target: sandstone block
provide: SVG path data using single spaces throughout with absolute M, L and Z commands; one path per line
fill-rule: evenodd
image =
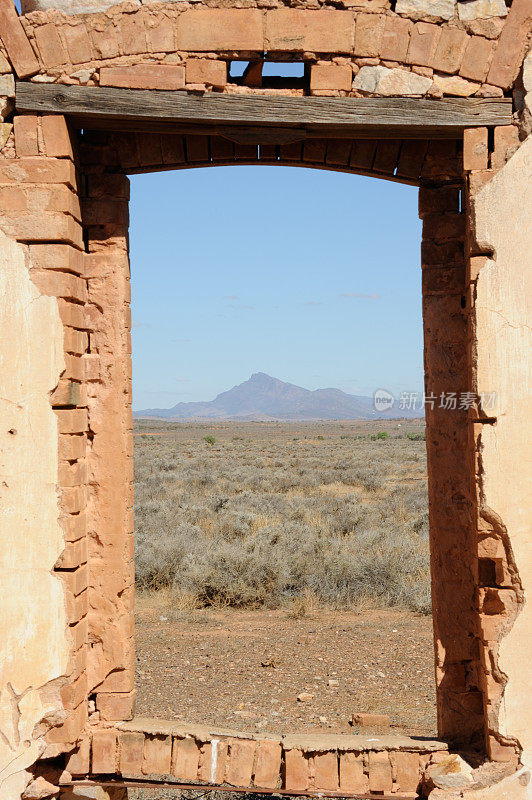
M 421 778 L 420 771 L 420 759 L 417 753 L 399 751 L 394 754 L 396 769 L 396 777 L 399 791 L 404 793 L 411 792 L 417 792 Z
M 38 119 L 36 115 L 16 115 L 13 120 L 15 137 L 15 145 L 17 157 L 35 156 L 39 155 L 38 138 L 38 128 L 37 121 Z
M 397 16 L 386 16 L 384 29 L 381 43 L 380 54 L 382 59 L 400 62 L 405 62 L 410 40 L 410 35 L 413 25 L 411 21 Z
M 45 153 L 49 157 L 64 157 L 73 158 L 73 153 L 70 135 L 65 117 L 61 115 L 43 115 L 41 119 L 41 123 Z
M 86 737 L 81 740 L 76 750 L 68 756 L 66 763 L 66 768 L 71 775 L 77 777 L 87 775 L 89 774 L 90 756 L 90 739 Z
M 440 89 L 443 94 L 450 96 L 465 97 L 469 97 L 476 93 L 479 87 L 479 83 L 474 83 L 456 75 L 451 76 L 447 75 L 434 74 L 434 85 Z
M 465 31 L 455 28 L 447 27 L 442 29 L 432 64 L 434 68 L 440 71 L 448 73 L 456 73 L 460 68 L 461 62 L 465 52 L 469 38 Z
M 119 19 L 120 43 L 121 53 L 128 55 L 141 54 L 147 52 L 147 37 L 144 22 L 144 14 L 140 11 L 135 11 L 132 13 L 122 14 Z
M 192 781 L 197 779 L 199 764 L 200 752 L 200 748 L 197 742 L 192 738 L 185 738 L 181 739 L 175 738 L 173 742 L 171 771 L 173 776 L 184 781 Z
M 353 74 L 350 65 L 338 65 L 334 64 L 326 65 L 321 65 L 312 65 L 311 70 L 310 86 L 311 92 L 322 90 L 329 90 L 350 91 L 352 86 Z
M 85 24 L 81 22 L 75 25 L 66 25 L 62 26 L 62 32 L 65 40 L 69 58 L 74 65 L 90 62 L 93 58 L 91 44 Z
M 392 769 L 388 752 L 374 752 L 370 751 L 368 756 L 369 762 L 369 786 L 370 792 L 382 793 L 386 794 L 392 791 Z
M 269 51 L 309 51 L 319 53 L 351 53 L 353 46 L 353 17 L 352 12 L 332 10 L 309 10 L 281 8 L 266 12 L 266 21 L 265 49 Z
M 55 411 L 58 419 L 59 432 L 63 434 L 75 434 L 85 432 L 88 428 L 88 415 L 86 409 L 59 409 Z
M 432 79 L 401 69 L 391 69 L 384 67 L 377 67 L 363 66 L 355 77 L 354 87 L 369 94 L 376 94 L 384 96 L 424 96 L 433 84 Z
M 412 30 L 406 59 L 407 63 L 422 66 L 432 66 L 437 44 L 440 36 L 441 30 L 437 25 L 422 22 L 418 22 L 414 26 Z
M 459 19 L 464 22 L 479 19 L 483 19 L 495 17 L 505 17 L 508 13 L 508 9 L 504 0 L 467 0 L 467 2 L 458 2 L 458 11 Z
M 226 768 L 226 782 L 234 786 L 239 786 L 246 787 L 251 785 L 253 770 L 255 749 L 256 745 L 255 741 L 248 740 L 232 739 L 230 743 L 228 764 Z
M 103 721 L 122 721 L 132 719 L 134 715 L 136 696 L 136 690 L 123 693 L 116 693 L 98 692 L 96 696 L 96 708 L 100 713 L 100 719 Z
M 488 169 L 488 133 L 487 128 L 479 127 L 481 128 L 467 129 L 464 132 L 464 170 Z
M 193 51 L 239 50 L 246 51 L 264 51 L 262 23 L 262 13 L 257 9 L 208 8 L 187 10 L 179 16 L 177 30 L 177 49 Z
M 519 134 L 519 129 L 512 124 L 507 126 L 496 126 L 494 134 L 494 150 L 491 157 L 491 169 L 498 169 L 502 167 L 516 151 L 519 147 L 520 143 Z
M 6 108 L 6 104 L 11 103 L 11 100 L 8 98 L 4 98 L 4 104 L 1 97 L 0 100 L 0 153 L 3 148 L 7 142 L 10 136 L 14 126 L 10 123 L 1 122 L 4 112 Z
M 144 742 L 144 734 L 140 732 L 119 732 L 119 768 L 121 775 L 129 777 L 140 777 L 142 773 Z
M 453 18 L 455 11 L 455 0 L 397 0 L 396 6 L 395 10 L 397 14 L 403 14 L 413 19 L 425 21 L 433 21 L 437 22 L 449 20 Z
M 459 755 L 454 754 L 437 764 L 430 766 L 427 771 L 428 777 L 437 788 L 446 789 L 458 789 L 463 788 L 473 782 L 472 769 Z
M 368 777 L 364 771 L 364 759 L 362 754 L 357 754 L 353 752 L 345 752 L 340 754 L 340 789 L 350 793 L 357 793 L 355 792 L 365 793 L 369 792 L 369 782 Z
M 105 729 L 101 730 L 95 730 L 92 735 L 92 753 L 91 774 L 115 774 L 117 766 L 117 731 L 110 729 Z
M 140 64 L 123 67 L 104 67 L 100 69 L 100 85 L 124 88 L 171 90 L 183 89 L 185 85 L 185 70 L 183 66 L 175 65 Z
M 227 63 L 221 60 L 207 59 L 188 59 L 186 63 L 186 84 L 202 84 L 219 88 L 225 86 L 227 82 Z
M 15 80 L 13 74 L 9 73 L 10 74 L 0 75 L 0 96 L 9 98 L 13 98 L 15 95 Z
M 148 23 L 147 30 L 148 48 L 151 53 L 167 53 L 176 51 L 175 38 L 175 25 L 171 19 L 164 17 L 158 23 L 154 24 Z
M 58 28 L 54 23 L 47 23 L 47 24 L 37 27 L 34 32 L 36 44 L 37 44 L 43 65 L 47 68 L 52 68 L 67 63 L 68 56 L 64 48 L 59 35 Z
M 469 39 L 460 69 L 460 75 L 465 78 L 476 81 L 484 81 L 486 77 L 494 48 L 494 43 L 480 36 L 473 36 Z
M 0 6 L 0 37 L 7 51 L 8 56 L 19 79 L 25 78 L 39 72 L 39 64 L 34 52 L 18 16 L 14 3 L 2 2 Z
M 66 184 L 76 189 L 76 177 L 73 163 L 68 159 L 54 159 L 39 157 L 29 157 L 10 162 L 0 163 L 0 185 L 4 184 L 8 185 L 24 183 L 51 183 Z
M 338 757 L 336 751 L 322 753 L 316 753 L 313 757 L 313 785 L 316 790 L 337 791 L 339 787 L 339 780 Z
M 359 13 L 356 18 L 354 40 L 354 52 L 355 56 L 366 57 L 376 57 L 380 55 L 382 38 L 384 29 L 385 17 L 382 15 Z
M 80 303 L 85 303 L 87 299 L 87 289 L 86 282 L 80 277 L 67 272 L 61 272 L 57 270 L 42 270 L 38 268 L 31 269 L 31 279 L 43 294 L 75 300 Z
M 294 749 L 285 751 L 285 789 L 292 791 L 305 791 L 309 789 L 310 784 L 309 761 L 300 750 Z
M 61 528 L 65 531 L 65 537 L 66 541 L 73 541 L 86 535 L 87 524 L 84 512 L 74 515 L 63 515 L 60 519 Z M 85 437 L 79 436 L 65 437 L 59 436 L 60 446 L 60 456 L 64 457 L 65 450 L 63 446 L 64 439 L 72 439 L 85 442 Z M 69 448 L 66 452 L 66 457 L 71 454 Z
M 429 188 L 421 187 L 419 193 L 419 215 L 422 220 L 427 214 L 438 213 L 445 211 L 452 212 L 458 212 L 459 206 L 459 194 L 457 189 L 453 187 Z
M 254 786 L 263 788 L 272 789 L 277 788 L 280 775 L 281 765 L 282 748 L 279 743 L 271 741 L 258 741 L 257 746 L 255 759 Z
M 145 736 L 143 757 L 142 772 L 146 775 L 152 774 L 157 775 L 166 775 L 170 774 L 171 766 L 172 740 L 172 736 L 154 735 Z
M 29 246 L 31 263 L 33 267 L 44 269 L 68 271 L 79 275 L 83 274 L 84 269 L 83 260 L 84 254 L 79 250 L 69 245 L 63 244 L 58 244 L 32 244 Z

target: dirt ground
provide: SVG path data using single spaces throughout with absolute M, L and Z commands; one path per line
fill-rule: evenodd
M 303 618 L 293 618 L 288 611 L 249 610 L 178 610 L 159 594 L 138 596 L 136 637 L 137 655 L 137 714 L 263 732 L 358 732 L 348 724 L 353 712 L 376 712 L 389 714 L 394 732 L 434 737 L 436 729 L 431 618 L 400 610 L 365 610 L 361 612 L 312 610 Z M 313 697 L 298 700 L 302 692 Z

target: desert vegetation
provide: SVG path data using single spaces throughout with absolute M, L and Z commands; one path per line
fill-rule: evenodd
M 318 605 L 332 608 L 399 607 L 430 613 L 430 585 L 428 559 L 428 520 L 424 431 L 421 422 L 362 423 L 358 422 L 290 424 L 268 423 L 179 424 L 140 420 L 135 422 L 136 571 L 138 588 L 149 591 L 163 589 L 185 607 L 286 608 L 293 616 L 304 614 L 309 606 Z

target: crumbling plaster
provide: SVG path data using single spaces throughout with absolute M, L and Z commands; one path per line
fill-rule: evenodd
M 476 241 L 482 250 L 493 253 L 479 273 L 476 288 L 477 387 L 479 392 L 498 392 L 498 406 L 496 424 L 483 424 L 481 439 L 480 501 L 482 510 L 498 519 L 511 546 L 525 601 L 510 631 L 501 641 L 499 647 L 499 667 L 509 680 L 499 710 L 499 732 L 504 736 L 517 739 L 523 749 L 522 763 L 532 767 L 532 660 L 529 656 L 532 621 L 532 605 L 526 596 L 532 592 L 532 532 L 531 528 L 532 468 L 532 443 L 530 439 L 530 420 L 532 416 L 532 368 L 526 356 L 532 351 L 532 338 L 530 325 L 532 290 L 532 137 L 529 137 L 510 160 L 477 195 L 474 205 Z
M 0 232 L 0 455 L 0 610 L 0 639 L 2 646 L 0 657 L 0 797 L 4 800 L 18 800 L 30 777 L 26 771 L 45 751 L 44 731 L 51 722 L 60 721 L 62 712 L 58 681 L 67 671 L 69 648 L 63 584 L 51 572 L 64 547 L 64 535 L 58 521 L 59 514 L 57 488 L 58 462 L 58 425 L 48 397 L 64 368 L 63 331 L 55 298 L 41 295 L 30 279 L 26 264 L 27 248 Z

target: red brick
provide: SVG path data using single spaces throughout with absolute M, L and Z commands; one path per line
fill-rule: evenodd
M 144 745 L 142 771 L 146 775 L 152 774 L 161 775 L 166 775 L 170 774 L 171 766 L 172 740 L 172 736 L 154 735 L 145 737 Z
M 320 790 L 328 790 L 337 791 L 339 787 L 339 778 L 338 757 L 336 751 L 322 753 L 316 753 L 313 757 L 313 788 Z
M 164 17 L 154 25 L 150 26 L 150 20 L 148 20 L 147 34 L 148 40 L 148 50 L 153 53 L 173 52 L 176 50 L 175 41 L 175 29 L 173 20 Z
M 264 740 L 257 743 L 255 763 L 254 786 L 262 788 L 273 789 L 277 788 L 280 774 L 281 767 L 282 747 L 278 742 Z
M 353 74 L 350 65 L 339 65 L 333 64 L 323 65 L 312 65 L 311 69 L 310 86 L 311 92 L 318 91 L 327 90 L 350 91 L 352 87 Z
M 192 781 L 197 779 L 199 765 L 200 747 L 194 738 L 186 738 L 180 739 L 176 738 L 173 742 L 171 771 L 173 776 L 183 781 Z
M 446 211 L 451 212 L 458 212 L 459 208 L 459 189 L 452 187 L 430 188 L 421 187 L 419 191 L 419 215 L 421 219 L 430 214 L 442 212 Z
M 78 745 L 76 750 L 68 756 L 66 763 L 66 770 L 72 775 L 76 777 L 85 776 L 89 774 L 90 756 L 90 739 L 87 737 L 82 739 Z
M 123 693 L 116 693 L 98 692 L 96 696 L 96 708 L 100 713 L 101 720 L 106 721 L 119 721 L 132 719 L 134 715 L 136 696 L 136 690 Z
M 308 790 L 310 785 L 309 768 L 309 764 L 308 760 L 300 750 L 294 749 L 285 751 L 285 789 L 289 791 L 304 791 Z
M 84 459 L 72 463 L 64 461 L 60 462 L 59 467 L 59 482 L 62 487 L 66 487 L 79 486 L 87 483 L 88 477 L 87 465 Z M 77 567 L 78 565 L 87 561 L 86 554 L 83 550 L 79 551 L 73 552 L 68 557 L 68 548 L 66 548 L 61 558 L 61 568 L 70 568 Z M 78 546 L 82 548 L 86 546 L 82 544 Z
M 233 739 L 230 741 L 229 760 L 227 766 L 225 779 L 228 784 L 241 787 L 247 787 L 251 785 L 253 770 L 255 749 L 256 745 L 255 741 L 247 740 Z
M 519 130 L 517 126 L 511 125 L 506 126 L 497 126 L 494 130 L 494 150 L 491 157 L 491 169 L 498 169 L 504 166 L 507 161 L 516 151 L 520 145 Z
M 174 65 L 139 64 L 138 65 L 119 67 L 105 67 L 100 69 L 100 85 L 127 88 L 169 90 L 176 90 L 183 89 L 185 85 L 185 70 L 183 66 Z
M 87 538 L 84 536 L 73 542 L 66 542 L 65 547 L 55 566 L 56 569 L 76 569 L 80 566 L 87 563 L 88 557 L 88 549 Z
M 63 724 L 57 727 L 52 728 L 47 734 L 47 742 L 50 744 L 66 744 L 73 746 L 81 737 L 82 732 L 86 729 L 88 718 L 86 703 L 81 703 L 76 709 L 71 712 L 69 716 Z M 69 747 L 64 749 L 71 749 Z
M 43 64 L 47 68 L 55 67 L 67 63 L 68 57 L 66 52 L 60 39 L 58 29 L 55 23 L 48 23 L 44 25 L 36 28 L 34 33 L 36 42 L 40 53 Z
M 382 793 L 386 794 L 392 791 L 392 770 L 389 755 L 386 751 L 382 752 L 375 752 L 369 751 L 369 786 L 370 792 Z
M 369 783 L 367 775 L 364 772 L 364 762 L 363 755 L 350 752 L 346 752 L 340 754 L 340 789 L 349 793 L 367 793 L 369 790 Z
M 465 53 L 469 38 L 466 32 L 457 28 L 447 27 L 442 27 L 441 33 L 436 50 L 433 61 L 431 66 L 440 71 L 452 74 L 458 72 Z
M 86 564 L 81 566 L 73 570 L 67 570 L 61 573 L 62 578 L 70 591 L 74 596 L 77 596 L 87 589 L 88 583 L 88 572 Z M 77 626 L 73 626 L 71 630 L 74 636 L 85 641 L 87 635 Z M 77 646 L 73 649 L 78 649 L 82 642 L 78 641 Z M 63 490 L 66 491 L 73 491 L 71 490 Z
M 115 774 L 117 766 L 117 732 L 114 730 L 94 730 L 92 737 L 92 753 L 91 774 Z
M 140 777 L 142 774 L 143 752 L 144 746 L 144 734 L 141 732 L 127 732 L 119 732 L 119 750 L 120 754 L 119 761 L 119 771 L 123 776 L 132 777 Z
M 54 159 L 39 157 L 32 158 L 28 157 L 11 162 L 0 163 L 0 185 L 4 184 L 37 183 L 50 183 L 67 184 L 74 188 L 76 187 L 74 164 L 70 160 L 62 159 Z
M 86 332 L 71 328 L 65 327 L 64 330 L 64 346 L 65 352 L 80 355 L 84 354 L 88 348 L 88 335 Z
M 499 38 L 488 75 L 487 83 L 506 89 L 511 87 L 519 71 L 526 48 L 527 37 L 532 29 L 532 0 L 514 0 L 511 7 L 503 29 Z
M 72 143 L 66 120 L 63 115 L 43 115 L 41 123 L 45 153 L 48 157 L 66 157 L 73 158 Z
M 212 753 L 212 746 L 210 742 L 208 742 L 201 745 L 198 772 L 198 780 L 207 783 L 211 781 Z
M 404 62 L 406 59 L 413 23 L 409 20 L 396 16 L 387 16 L 385 19 L 385 25 L 381 45 L 380 54 L 382 59 L 400 62 Z
M 92 50 L 90 41 L 86 27 L 84 23 L 79 23 L 75 25 L 66 25 L 62 26 L 62 33 L 65 40 L 69 58 L 73 65 L 90 62 L 92 59 Z
M 7 51 L 8 56 L 18 77 L 25 78 L 35 74 L 39 71 L 39 64 L 31 45 L 18 16 L 15 5 L 11 0 L 0 0 L 0 37 Z
M 52 270 L 42 270 L 38 268 L 34 268 L 29 272 L 32 280 L 42 293 L 51 296 L 73 299 L 81 303 L 87 302 L 87 292 L 86 281 L 78 276 L 69 273 Z
M 364 57 L 375 57 L 380 55 L 382 37 L 384 29 L 385 17 L 382 15 L 359 13 L 356 17 L 354 39 L 354 52 L 355 56 Z
M 418 753 L 398 751 L 394 754 L 396 770 L 396 778 L 399 792 L 407 793 L 408 792 L 417 792 L 420 781 L 420 761 Z
M 86 409 L 67 409 L 63 410 L 59 409 L 55 412 L 58 418 L 58 423 L 59 433 L 64 434 L 69 434 L 85 432 L 88 428 L 88 415 Z
M 60 523 L 62 528 L 65 533 L 65 537 L 66 541 L 74 541 L 86 535 L 87 526 L 85 514 L 83 513 L 71 515 L 67 514 L 60 517 Z M 61 442 L 66 438 L 71 439 L 78 439 L 84 441 L 86 437 L 64 437 L 60 436 L 60 457 L 65 457 Z M 69 455 L 68 449 L 65 455 Z
M 265 49 L 270 52 L 275 51 L 282 52 L 291 51 L 296 52 L 309 51 L 319 53 L 351 53 L 353 48 L 354 18 L 351 12 L 332 10 L 302 10 L 286 8 L 282 8 L 266 12 L 266 22 Z
M 482 169 L 487 169 L 488 165 L 488 128 L 481 127 L 477 128 L 464 129 L 464 150 L 463 154 L 464 168 L 466 171 Z
M 464 78 L 475 81 L 484 81 L 486 77 L 494 48 L 494 42 L 479 36 L 472 36 L 469 40 L 465 52 L 459 74 Z
M 93 15 L 94 17 L 89 16 L 86 21 L 91 42 L 96 60 L 102 60 L 117 57 L 120 53 L 117 29 L 114 24 L 114 21 L 103 18 L 99 15 Z
M 227 82 L 227 64 L 225 61 L 210 59 L 189 59 L 186 63 L 186 84 L 206 84 L 217 88 L 225 86 Z
M 241 9 L 206 8 L 188 10 L 178 16 L 177 36 L 177 50 L 202 51 L 229 50 L 258 51 L 262 52 L 264 48 L 261 10 L 255 9 Z
M 31 263 L 33 267 L 44 269 L 67 271 L 78 275 L 82 275 L 84 270 L 83 253 L 79 250 L 69 245 L 63 244 L 51 244 L 32 244 L 29 246 Z
M 433 60 L 441 30 L 439 26 L 434 24 L 422 22 L 417 22 L 413 27 L 412 31 L 406 59 L 407 63 L 420 66 L 432 66 Z
M 125 13 L 120 16 L 120 38 L 121 52 L 126 55 L 141 54 L 147 52 L 147 42 L 146 31 L 144 23 L 144 16 L 141 10 L 131 13 Z
M 18 157 L 39 156 L 38 137 L 38 117 L 35 115 L 16 115 L 13 121 L 14 125 L 15 143 L 16 155 Z
M 59 315 L 64 325 L 85 330 L 91 330 L 92 328 L 89 318 L 89 307 L 80 305 L 60 298 L 58 300 Z M 86 356 L 87 364 L 89 361 L 89 356 Z

